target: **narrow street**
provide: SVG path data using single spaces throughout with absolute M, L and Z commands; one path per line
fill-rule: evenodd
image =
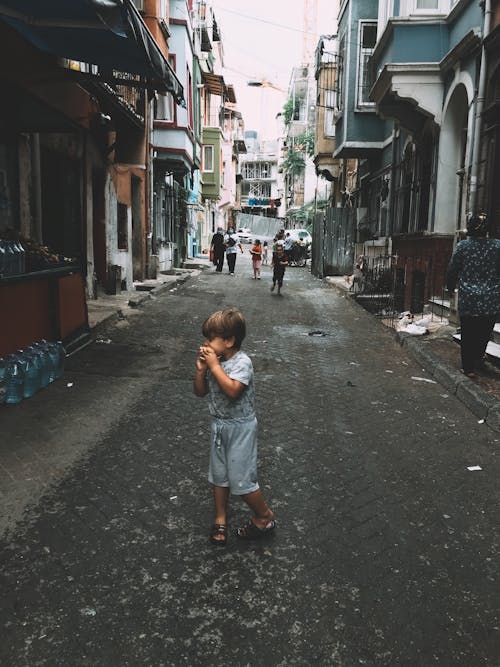
M 263 280 L 252 280 L 248 250 L 237 258 L 235 278 L 207 270 L 108 326 L 93 344 L 68 359 L 65 377 L 27 401 L 1 410 L 0 489 L 3 497 L 1 560 L 1 664 L 10 667 L 43 665 L 268 666 L 336 665 L 472 666 L 500 664 L 500 622 L 498 571 L 500 491 L 499 437 L 421 370 L 376 319 L 302 268 L 288 268 L 282 298 L 270 293 L 270 268 L 263 267 Z M 277 531 L 265 541 L 241 544 L 232 533 L 248 516 L 247 507 L 231 498 L 231 534 L 226 549 L 208 544 L 212 499 L 207 479 L 209 411 L 205 400 L 193 396 L 192 379 L 203 319 L 215 310 L 230 305 L 240 307 L 247 319 L 247 337 L 242 347 L 253 359 L 256 376 L 260 480 L 278 521 Z

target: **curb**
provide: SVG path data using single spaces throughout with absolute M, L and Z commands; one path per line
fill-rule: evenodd
M 172 276 L 172 279 L 164 282 L 151 290 L 146 292 L 139 292 L 128 300 L 128 305 L 132 308 L 137 308 L 143 303 L 159 295 L 164 292 L 168 291 L 185 282 L 191 274 L 187 275 L 177 276 Z
M 446 364 L 415 337 L 408 333 L 398 332 L 388 328 L 389 332 L 393 334 L 397 341 L 409 354 L 417 362 L 429 373 L 434 380 L 440 384 L 450 393 L 454 395 L 478 418 L 485 421 L 492 430 L 500 433 L 500 404 L 498 400 L 492 397 L 485 391 L 464 375 Z M 326 283 L 335 288 L 338 293 L 348 298 L 360 308 L 370 315 L 356 300 L 353 295 L 332 282 Z
M 497 400 L 475 384 L 472 380 L 442 362 L 440 358 L 425 348 L 409 334 L 401 332 L 395 332 L 397 340 L 422 367 L 440 384 L 459 399 L 475 416 L 484 421 L 495 431 L 500 432 L 500 406 Z

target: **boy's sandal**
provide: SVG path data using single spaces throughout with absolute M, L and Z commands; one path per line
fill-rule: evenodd
M 210 543 L 221 546 L 225 546 L 227 542 L 227 526 L 224 524 L 213 524 L 210 533 Z
M 271 520 L 265 528 L 259 528 L 251 519 L 247 524 L 237 529 L 236 534 L 239 539 L 246 540 L 250 540 L 259 539 L 268 534 L 272 532 L 276 528 L 276 524 L 275 520 Z

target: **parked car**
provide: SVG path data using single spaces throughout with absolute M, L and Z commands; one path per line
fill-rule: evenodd
M 238 238 L 241 243 L 252 243 L 253 239 L 253 235 L 254 236 L 249 228 L 241 228 L 236 231 L 236 234 Z
M 312 237 L 310 233 L 305 229 L 289 229 L 284 233 L 290 233 L 291 238 L 295 241 L 299 241 L 309 246 L 312 242 Z

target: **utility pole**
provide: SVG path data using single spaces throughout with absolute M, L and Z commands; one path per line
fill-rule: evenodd
M 304 0 L 303 31 L 303 45 L 302 62 L 304 66 L 312 63 L 316 46 L 317 32 L 318 0 Z

